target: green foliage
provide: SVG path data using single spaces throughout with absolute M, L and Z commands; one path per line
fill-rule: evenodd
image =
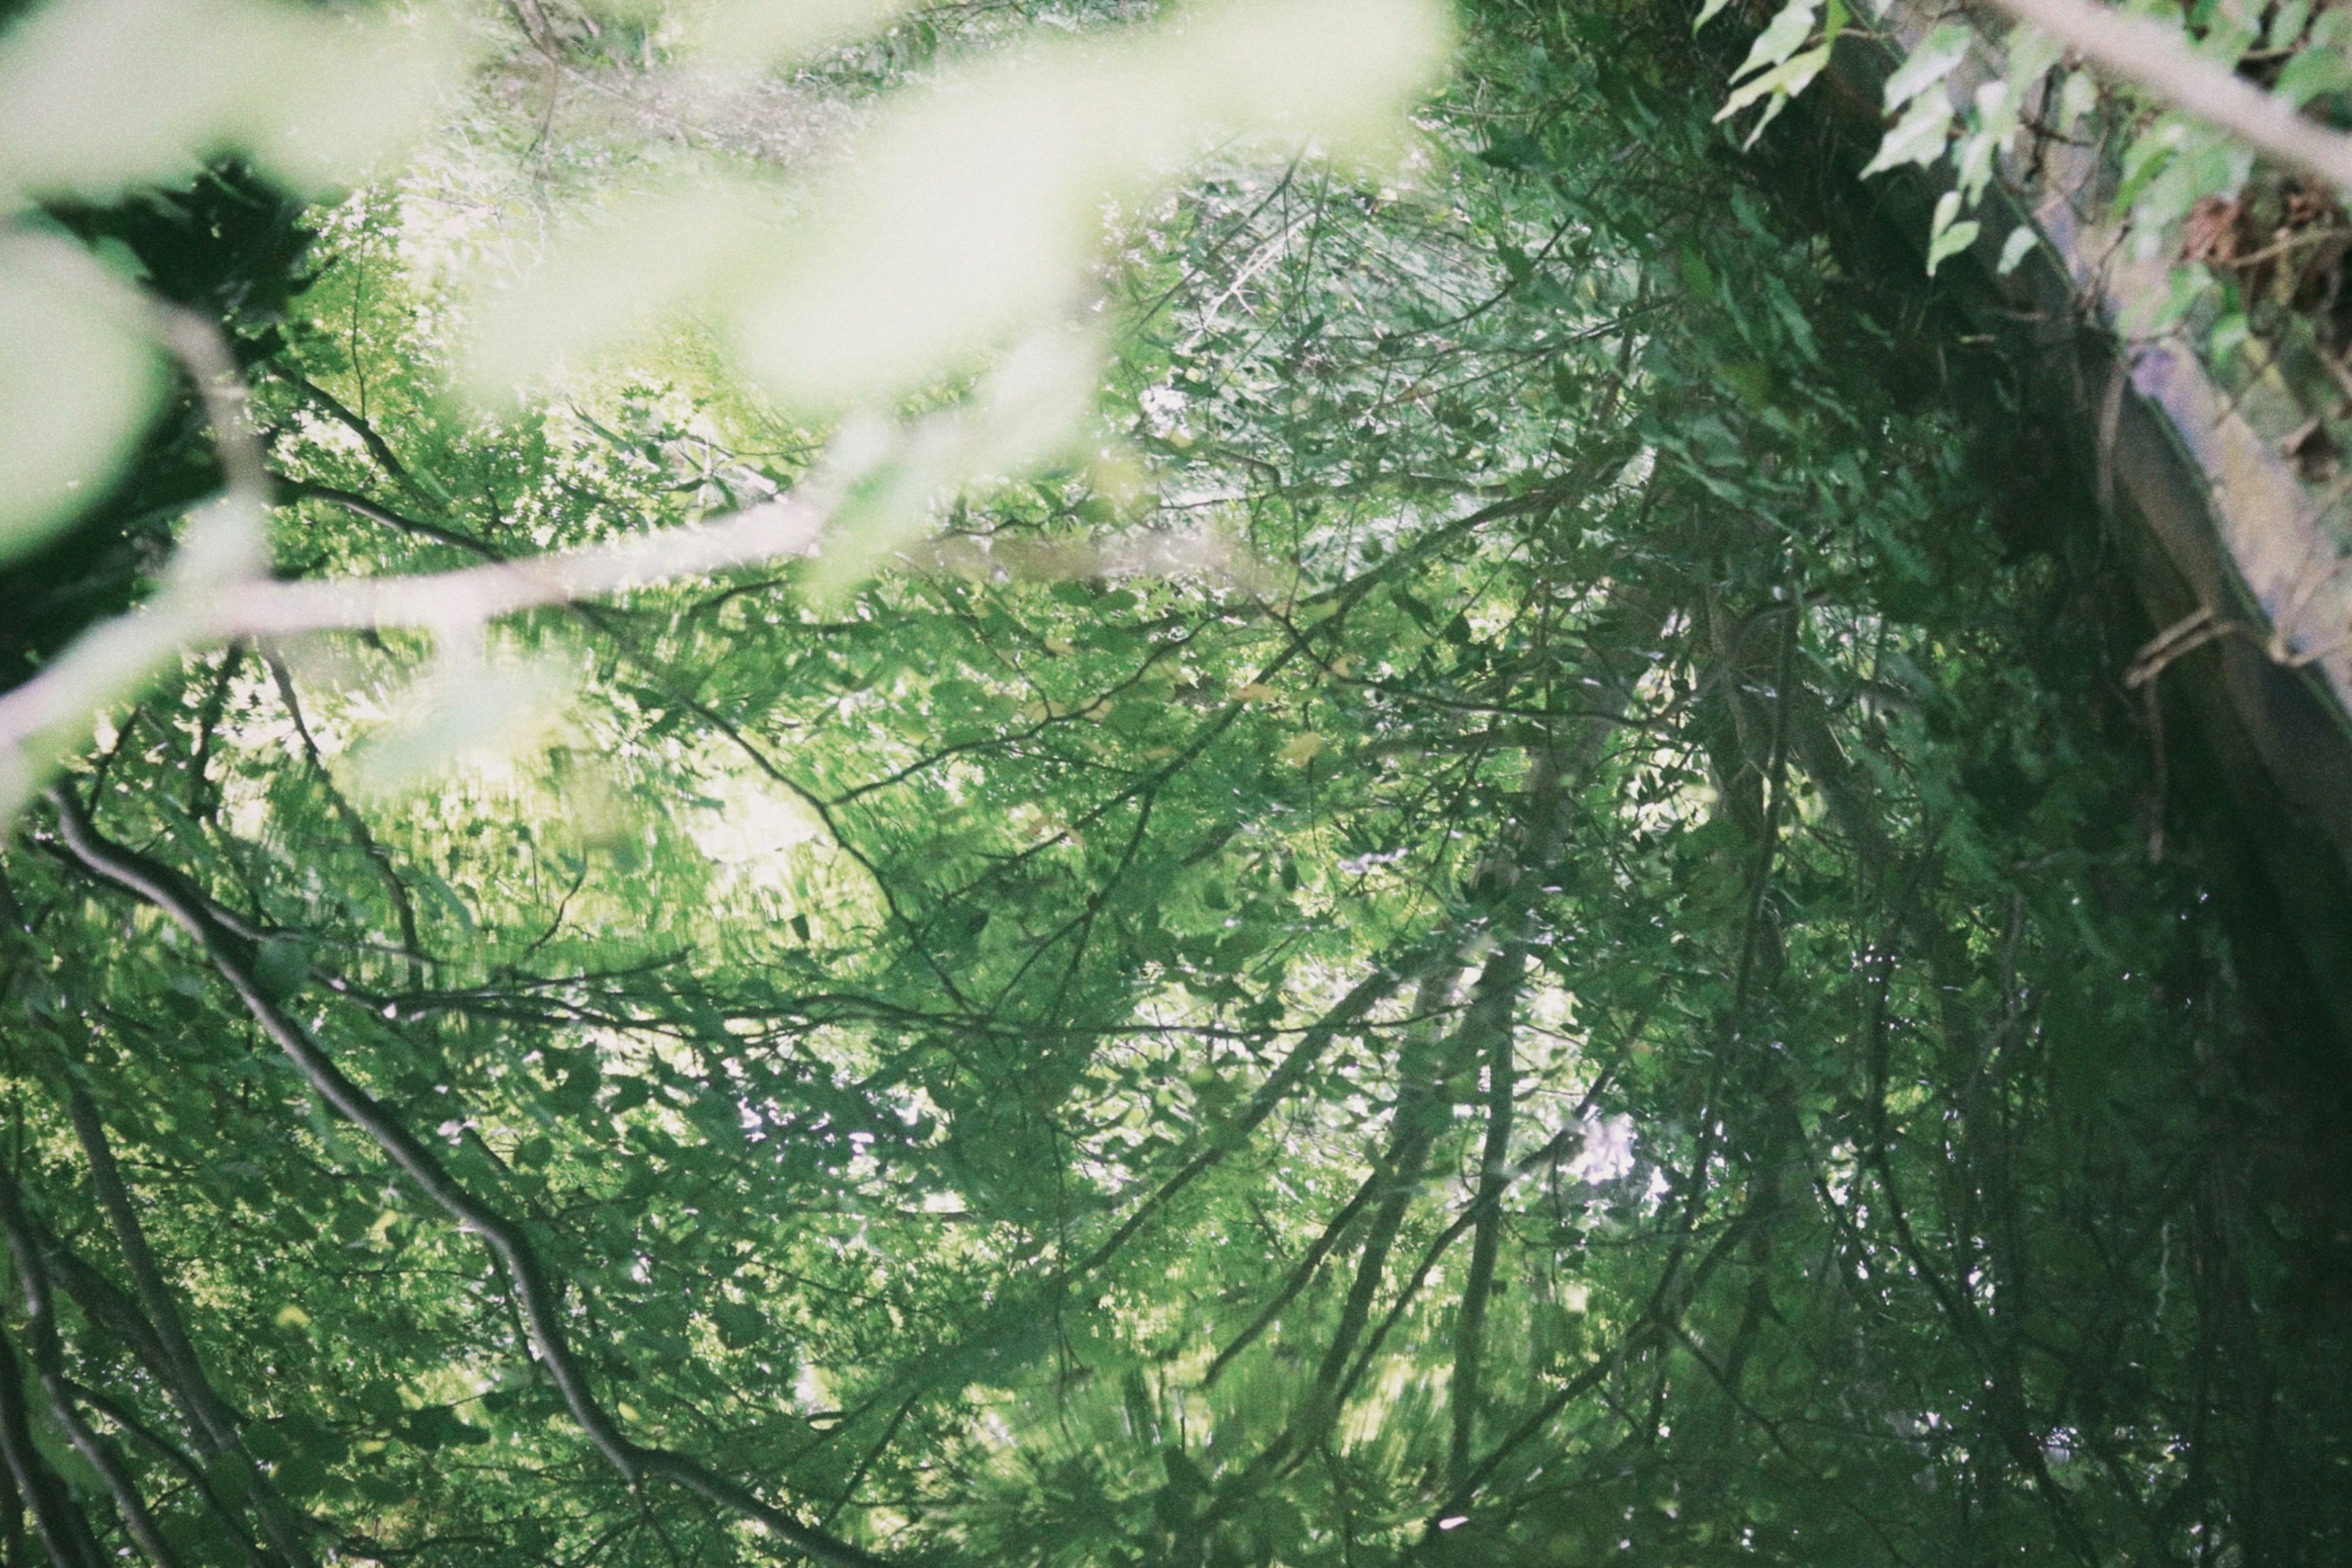
M 2223 366 L 2252 336 L 2293 352 L 2315 334 L 2326 354 L 2340 351 L 2343 328 L 2332 320 L 2334 290 L 2335 260 L 2306 256 L 2294 267 L 2238 265 L 2241 250 L 2261 259 L 2305 251 L 2334 230 L 2337 196 L 2305 176 L 2257 168 L 2254 150 L 2179 107 L 2162 93 L 2114 89 L 2041 28 L 2020 23 L 1995 33 L 1977 18 L 1940 21 L 1912 47 L 1884 86 L 1885 110 L 1892 121 L 1864 174 L 1948 163 L 1950 184 L 1933 212 L 1926 251 L 1928 274 L 1973 245 L 1983 230 L 1976 213 L 2002 159 L 2034 163 L 2053 139 L 2093 146 L 2101 166 L 2095 218 L 2111 221 L 2135 265 L 2158 268 L 2158 286 L 2121 325 L 2129 336 L 2156 336 L 2185 329 Z M 2244 6 L 2123 4 L 2116 8 L 2180 40 L 2183 58 L 2222 67 L 2270 92 L 2281 112 L 2302 114 L 2339 131 L 2352 124 L 2352 11 L 2330 3 Z M 1784 0 L 1756 11 L 1769 16 L 1720 111 L 1727 119 L 1761 100 L 1767 106 L 1748 141 L 1819 74 L 1852 18 L 1837 5 L 1822 14 L 1817 0 Z M 2031 223 L 2011 227 L 1998 263 L 2003 276 L 2015 268 L 2037 240 Z M 1727 8 L 1712 0 L 1698 14 L 1701 27 Z M 1956 73 L 1974 88 L 1948 87 Z M 2237 242 L 2236 229 L 2262 238 Z
M 281 1019 L 545 1267 L 578 1379 L 629 1444 L 677 1453 L 851 1551 L 898 1561 L 1109 1566 L 2333 1560 L 2345 1543 L 2341 1319 L 2284 1313 L 2335 1212 L 2283 1201 L 2246 1149 L 2284 1124 L 2249 1063 L 2264 1035 L 2210 905 L 2231 866 L 2147 850 L 2168 807 L 2104 673 L 2136 637 L 2095 538 L 2017 539 L 1970 443 L 2013 451 L 2023 416 L 1964 430 L 1947 408 L 2002 391 L 1928 383 L 1939 306 L 1865 275 L 1726 153 L 1681 16 L 1600 2 L 1486 8 L 1408 171 L 1386 185 L 1230 162 L 1123 222 L 1103 313 L 1120 324 L 1095 451 L 955 502 L 878 577 L 818 596 L 788 569 L 659 585 L 502 624 L 502 652 L 569 676 L 535 731 L 388 794 L 360 791 L 365 752 L 432 654 L 423 638 L 338 636 L 192 658 L 119 721 L 5 849 L 7 1341 L 27 1369 L 51 1364 L 24 1287 L 49 1280 L 59 1383 L 181 1560 L 719 1564 L 793 1555 L 729 1497 L 610 1462 L 527 1321 L 530 1294 L 372 1125 L 335 1110 L 276 1033 Z M 464 335 L 425 264 L 486 240 L 463 199 L 550 161 L 639 157 L 625 131 L 562 121 L 554 101 L 465 121 L 408 182 L 318 213 L 316 269 L 253 396 L 278 486 L 279 559 L 304 576 L 385 575 L 611 538 L 808 484 L 821 439 L 728 379 L 689 333 L 497 419 L 443 399 Z M 60 1436 L 46 1384 L 15 1378 L 57 1497 L 111 1551 L 130 1510 Z M 583 27 L 541 56 L 619 96 L 646 86 Z M 991 23 L 942 8 L 920 22 L 981 49 Z M 220 1410 L 169 1351 L 176 1321 Z

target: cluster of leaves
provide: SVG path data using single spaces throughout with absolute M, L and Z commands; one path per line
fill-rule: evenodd
M 2332 1562 L 2347 1544 L 2342 1312 L 2310 1288 L 2342 1254 L 2340 1208 L 2281 1196 L 2276 1021 L 2251 1006 L 2215 908 L 2240 895 L 2232 861 L 2147 847 L 2168 810 L 2106 672 L 2137 640 L 2096 537 L 2005 535 L 1990 485 L 1930 374 L 1941 318 L 1796 223 L 1723 141 L 1682 22 L 1644 3 L 1487 5 L 1409 180 L 1367 189 L 1317 172 L 1211 168 L 1187 198 L 1129 216 L 1113 305 L 1128 327 L 1105 412 L 1131 454 L 971 500 L 900 570 L 830 599 L 774 574 L 649 589 L 501 629 L 575 692 L 525 744 L 392 800 L 356 795 L 354 763 L 424 650 L 372 637 L 195 658 L 137 706 L 5 851 L 7 1309 L 0 1410 L 7 1559 L 93 1563 L 121 1542 L 163 1561 L 612 1564 L 814 1560 L 1066 1564 Z M 322 216 L 320 268 L 254 397 L 280 490 L 281 561 L 341 575 L 498 558 L 717 510 L 803 479 L 814 441 L 717 383 L 686 341 L 503 421 L 442 404 L 450 330 L 413 258 L 418 206 L 456 208 L 425 175 Z M 481 118 L 461 169 L 541 159 L 549 120 Z M 1112 569 L 1102 534 L 1136 519 L 1126 468 L 1148 476 L 1157 574 Z M 614 94 L 635 68 L 586 29 L 533 43 Z
M 2313 391 L 2323 407 L 2336 403 L 2351 339 L 2340 273 L 2349 240 L 2336 195 L 2308 177 L 2260 165 L 2245 144 L 2154 95 L 2104 87 L 2055 40 L 2030 26 L 2010 28 L 1997 68 L 1965 104 L 1941 86 L 1985 37 L 1971 19 L 1943 20 L 1917 42 L 1884 88 L 1888 131 L 1865 173 L 1947 164 L 1951 184 L 1936 205 L 1927 240 L 1928 272 L 1978 242 L 1983 198 L 2001 159 L 2034 160 L 2053 142 L 2090 142 L 2108 173 L 2103 197 L 2137 261 L 2159 268 L 2161 280 L 2122 324 L 2135 335 L 2188 330 L 2222 369 L 2242 379 L 2251 368 L 2232 359 L 2250 342 L 2263 346 L 2258 363 L 2315 362 Z M 2287 108 L 2338 131 L 2352 125 L 2352 11 L 2331 0 L 2241 5 L 2223 0 L 2148 0 L 2118 7 L 2128 16 L 2177 32 L 2188 58 L 2231 69 Z M 1792 0 L 1773 9 L 1736 72 L 1721 113 L 1726 119 L 1760 103 L 1757 133 L 1822 72 L 1841 37 L 1874 32 L 1843 0 Z M 2010 229 L 1998 265 L 2005 275 L 2039 242 L 2030 224 Z M 1726 10 L 1729 0 L 1706 0 L 1698 16 L 1701 26 Z

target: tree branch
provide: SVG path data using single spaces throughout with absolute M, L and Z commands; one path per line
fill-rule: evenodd
M 53 1568 L 108 1568 L 108 1560 L 64 1484 L 33 1444 L 28 1422 L 22 1370 L 5 1331 L 0 1331 L 0 1455 L 28 1508 Z
M 49 1400 L 52 1416 L 75 1447 L 102 1479 L 130 1535 L 156 1568 L 178 1568 L 179 1559 L 163 1535 L 140 1490 L 112 1446 L 99 1436 L 77 1409 L 65 1371 L 62 1342 L 57 1325 L 49 1280 L 37 1243 L 26 1225 L 14 1179 L 0 1175 L 0 1224 L 6 1229 L 9 1252 L 15 1263 L 31 1335 L 31 1351 L 36 1374 Z
M 116 1426 L 148 1447 L 180 1474 L 189 1488 L 230 1533 L 250 1568 L 282 1568 L 278 1563 L 264 1554 L 241 1521 L 218 1495 L 202 1464 L 104 1391 L 70 1382 L 66 1385 L 75 1399 L 106 1415 Z
M 1226 1366 L 1274 1322 L 1283 1310 L 1313 1278 L 1325 1259 L 1381 1184 L 1382 1169 L 1376 1168 L 1336 1216 L 1332 1218 L 1292 1271 L 1283 1286 L 1251 1322 L 1214 1357 L 1201 1382 L 1203 1388 L 1213 1385 Z
M 2178 31 L 2083 0 L 1994 0 L 2004 11 L 2063 41 L 2102 72 L 2150 90 L 2179 109 L 2233 133 L 2285 165 L 2344 189 L 2352 189 L 2352 140 L 2303 116 L 2290 102 L 2259 88 L 2221 64 L 2198 57 Z
M 1458 1486 L 1468 1474 L 1478 1406 L 1484 1330 L 1498 1252 L 1515 1101 L 1515 1068 L 1510 998 L 1497 1007 L 1503 1016 L 1495 1021 L 1490 1053 L 1486 1135 L 1473 1210 L 1475 1224 L 1472 1257 L 1456 1326 L 1454 1368 L 1448 1388 L 1453 1425 L 1448 1472 Z M 1514 973 L 1511 985 L 1516 994 L 1517 976 Z
M 887 1561 L 817 1530 L 681 1454 L 639 1445 L 626 1436 L 598 1401 L 569 1342 L 560 1292 L 520 1226 L 467 1190 L 408 1128 L 346 1075 L 257 984 L 245 945 L 180 889 L 166 869 L 136 852 L 101 838 L 69 790 L 51 789 L 64 843 L 85 868 L 154 904 L 196 941 L 257 1023 L 327 1105 L 370 1137 L 402 1173 L 463 1228 L 479 1234 L 507 1276 L 537 1353 L 575 1423 L 601 1454 L 633 1486 L 656 1477 L 760 1524 L 803 1555 L 833 1568 L 891 1568 Z
M 92 1184 L 131 1277 L 152 1351 L 143 1353 L 181 1407 L 189 1429 L 210 1456 L 237 1455 L 246 1461 L 236 1468 L 247 1479 L 248 1499 L 272 1547 L 294 1568 L 306 1568 L 315 1561 L 307 1542 L 317 1522 L 286 1503 L 245 1452 L 239 1418 L 215 1390 L 184 1324 L 174 1299 L 150 1248 L 96 1106 L 68 1067 L 64 1072 L 68 1116 L 91 1173 Z M 80 1301 L 82 1295 L 68 1274 L 66 1289 Z
M 371 423 L 332 395 L 285 363 L 274 360 L 266 363 L 265 370 L 356 435 L 388 476 L 394 479 L 402 488 L 428 501 L 434 499 L 421 486 Z

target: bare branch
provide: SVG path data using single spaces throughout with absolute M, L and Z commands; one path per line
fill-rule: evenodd
M 240 638 L 280 637 L 326 630 L 410 626 L 461 631 L 524 610 L 593 598 L 660 581 L 807 554 L 818 542 L 824 520 L 819 511 L 792 500 L 778 500 L 709 526 L 679 527 L 613 542 L 454 571 L 373 579 L 278 583 L 254 576 L 224 584 L 215 577 L 180 574 L 141 612 L 109 622 L 84 635 L 37 677 L 0 699 L 0 817 L 9 814 L 34 787 L 44 759 L 35 748 L 137 686 L 182 652 Z
M 812 510 L 792 500 L 777 500 L 748 510 L 718 524 L 674 528 L 609 543 L 449 572 L 383 579 L 252 584 L 194 621 L 206 641 L 238 636 L 285 636 L 325 630 L 398 626 L 423 626 L 476 624 L 521 611 L 602 596 L 671 578 L 692 576 L 803 554 L 815 546 L 824 519 Z
M 268 373 L 293 389 L 340 423 L 359 438 L 383 470 L 404 489 L 428 500 L 433 499 L 421 486 L 371 423 L 330 393 L 289 366 L 274 361 L 266 366 Z

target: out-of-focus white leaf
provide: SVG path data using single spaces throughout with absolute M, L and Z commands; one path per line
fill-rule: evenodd
M 524 282 L 478 302 L 478 331 L 465 377 L 480 395 L 499 397 L 567 361 L 577 361 L 625 343 L 658 321 L 695 302 L 722 300 L 743 289 L 762 266 L 772 269 L 780 238 L 771 193 L 747 184 L 716 184 L 690 193 L 633 201 L 595 215 L 595 222 L 555 241 L 546 262 Z
M 1048 329 L 1019 345 L 964 405 L 918 420 L 892 453 L 880 450 L 877 437 L 887 429 L 878 420 L 855 419 L 835 443 L 834 461 L 846 471 L 831 482 L 846 488 L 831 532 L 808 577 L 809 591 L 821 600 L 837 596 L 865 579 L 889 555 L 929 531 L 933 501 L 976 481 L 1013 477 L 1044 465 L 1069 451 L 1094 399 L 1104 355 L 1100 338 L 1090 332 Z M 874 455 L 858 460 L 861 447 Z
M 2076 70 L 2068 76 L 2061 91 L 2057 125 L 2062 134 L 2071 134 L 2076 123 L 2098 103 L 2099 90 L 2096 79 L 2087 70 Z
M 461 57 L 448 24 L 412 26 L 264 0 L 53 0 L 0 37 L 0 193 L 14 198 L 56 195 L 107 200 L 130 186 L 184 179 L 212 156 L 238 151 L 293 186 L 314 189 L 352 180 L 418 127 Z
M 409 712 L 364 743 L 354 757 L 355 784 L 362 793 L 378 795 L 396 792 L 452 763 L 505 756 L 548 734 L 566 707 L 572 685 L 564 672 L 551 661 L 500 667 L 478 658 L 450 660 L 419 683 Z
M 697 36 L 691 54 L 703 64 L 722 70 L 756 71 L 877 31 L 914 0 L 719 0 L 699 15 L 687 17 L 688 31 Z
M 2065 51 L 2063 42 L 2040 28 L 2021 24 L 2011 30 L 2007 47 L 2007 75 L 2016 99 L 2021 100 L 2038 80 L 2063 58 Z
M 737 341 L 753 374 L 786 403 L 820 407 L 887 396 L 961 364 L 1071 301 L 1097 245 L 1105 203 L 1138 195 L 1216 140 L 1262 131 L 1298 146 L 1361 153 L 1395 135 L 1402 108 L 1433 78 L 1449 39 L 1444 10 L 1428 0 L 1282 0 L 1200 11 L 1139 36 L 1061 46 L 1016 65 L 961 75 L 887 114 L 850 165 L 825 185 L 773 286 L 747 305 Z
M 0 562 L 33 549 L 105 485 L 135 439 L 163 385 L 161 364 L 138 320 L 136 301 L 96 264 L 63 243 L 23 238 L 0 243 Z
M 260 499 L 229 492 L 190 513 L 169 566 L 168 582 L 182 592 L 215 590 L 266 574 L 269 565 L 268 522 Z
M 775 219 L 776 203 L 744 184 L 649 201 L 600 215 L 596 226 L 560 240 L 528 282 L 481 304 L 479 350 L 469 379 L 482 392 L 508 389 L 568 359 L 595 353 L 691 303 L 725 321 L 747 369 L 786 405 L 820 412 L 883 400 L 971 366 L 1074 303 L 1098 251 L 1106 204 L 1144 195 L 1207 147 L 1255 132 L 1278 137 L 1281 148 L 1371 158 L 1394 144 L 1410 99 L 1435 80 L 1451 38 L 1445 8 L 1435 0 L 1229 0 L 1157 26 L 1057 46 L 959 73 L 886 110 L 848 163 L 817 185 L 790 225 Z
M 1064 454 L 1091 405 L 1104 356 L 1102 342 L 1093 333 L 1058 330 L 1039 333 L 1016 348 L 990 379 L 975 408 L 967 416 L 958 463 L 962 478 L 1014 477 Z
M 1884 90 L 1885 108 L 1891 113 L 1900 109 L 1931 87 L 1942 81 L 1965 58 L 1975 37 L 1970 28 L 1962 24 L 1947 22 L 1935 27 L 1887 81 Z

